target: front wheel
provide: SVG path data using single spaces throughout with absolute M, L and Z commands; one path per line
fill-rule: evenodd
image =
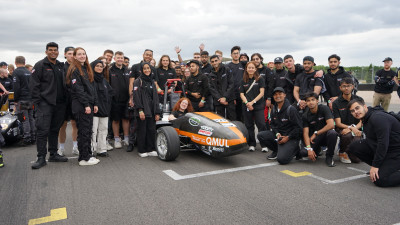
M 180 142 L 179 137 L 177 133 L 173 127 L 168 126 L 164 126 L 157 129 L 156 144 L 156 151 L 157 149 L 159 159 L 163 160 L 164 161 L 172 161 L 176 159 L 179 155 L 180 151 Z

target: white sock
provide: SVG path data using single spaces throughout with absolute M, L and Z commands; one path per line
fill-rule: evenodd
M 124 141 L 128 142 L 129 140 L 129 136 L 124 136 Z
M 77 147 L 77 141 L 73 141 L 73 147 Z
M 60 143 L 59 145 L 60 151 L 61 149 L 64 150 L 65 143 Z
M 115 142 L 120 142 L 120 140 L 121 142 L 120 137 L 114 137 Z

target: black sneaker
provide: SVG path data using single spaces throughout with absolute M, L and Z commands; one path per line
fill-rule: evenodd
M 67 162 L 68 160 L 69 159 L 63 156 L 60 156 L 60 155 L 56 153 L 56 154 L 50 156 L 48 160 L 50 162 Z
M 100 153 L 95 154 L 100 157 L 107 157 L 108 155 L 108 153 L 107 152 L 104 152 Z
M 269 160 L 273 160 L 277 159 L 277 152 L 273 151 L 267 158 Z
M 38 169 L 46 165 L 47 165 L 45 158 L 46 157 L 38 157 L 37 161 L 31 166 L 33 170 L 34 169 Z
M 1 153 L 0 156 L 0 168 L 4 167 L 3 155 Z
M 336 166 L 333 160 L 333 156 L 326 156 L 326 157 L 325 161 L 328 167 L 335 167 Z
M 126 149 L 126 152 L 132 152 L 134 148 L 135 147 L 131 144 L 129 144 Z
M 30 140 L 21 140 L 18 144 L 19 147 L 25 147 L 29 145 L 30 145 Z

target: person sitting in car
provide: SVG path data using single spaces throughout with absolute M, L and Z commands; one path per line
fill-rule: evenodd
M 177 102 L 172 110 L 171 114 L 169 115 L 168 120 L 173 120 L 183 116 L 188 112 L 193 112 L 194 110 L 190 100 L 188 98 L 184 97 L 183 97 Z

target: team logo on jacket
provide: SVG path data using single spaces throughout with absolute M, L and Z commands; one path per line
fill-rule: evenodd
M 324 117 L 319 117 L 318 120 L 324 120 Z
M 71 81 L 73 85 L 74 84 L 76 83 L 76 79 L 74 79 Z

